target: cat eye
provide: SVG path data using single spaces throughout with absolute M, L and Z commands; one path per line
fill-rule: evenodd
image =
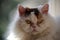
M 45 20 L 40 20 L 42 21 L 38 21 L 37 24 L 39 24 L 43 22 Z
M 32 22 L 29 20 L 25 20 L 27 24 L 30 24 Z

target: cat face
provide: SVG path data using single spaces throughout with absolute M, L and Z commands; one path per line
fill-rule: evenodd
M 21 6 L 19 8 L 19 14 L 21 18 L 20 21 L 20 26 L 23 31 L 24 29 L 24 32 L 35 35 L 36 34 L 40 33 L 47 27 L 46 24 L 48 23 L 45 23 L 46 21 L 44 14 L 45 12 L 47 16 L 48 10 L 48 9 L 47 5 L 44 5 L 39 11 L 38 8 L 25 8 Z M 44 12 L 44 10 L 45 10 L 45 11 Z M 41 12 L 40 13 L 40 11 L 41 11 Z M 42 13 L 43 13 L 43 14 L 42 15 Z

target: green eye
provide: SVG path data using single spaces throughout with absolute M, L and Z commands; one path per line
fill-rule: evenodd
M 25 20 L 27 24 L 30 24 L 32 22 L 29 20 Z

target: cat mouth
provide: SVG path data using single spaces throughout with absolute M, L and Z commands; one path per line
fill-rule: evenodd
M 37 30 L 35 29 L 33 29 L 32 32 L 37 32 Z
M 33 29 L 31 33 L 33 34 L 31 35 L 35 35 L 39 33 L 38 32 L 36 29 Z

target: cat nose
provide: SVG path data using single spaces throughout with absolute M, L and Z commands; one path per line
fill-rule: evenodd
M 36 26 L 33 22 L 31 25 L 32 28 L 36 28 Z
M 36 28 L 37 27 L 33 25 L 32 28 Z

